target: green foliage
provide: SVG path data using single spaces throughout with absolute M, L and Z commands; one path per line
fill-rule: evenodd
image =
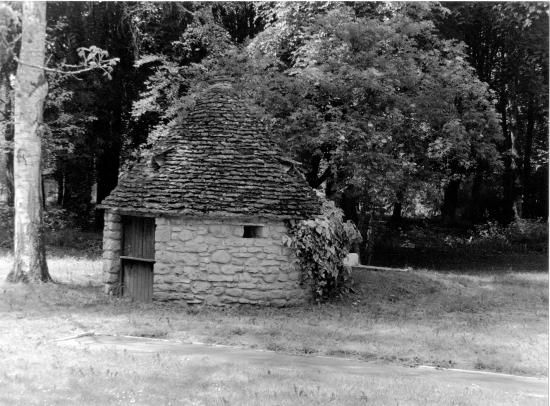
M 499 191 L 498 184 L 503 185 L 500 198 L 501 221 L 508 222 L 519 215 L 532 218 L 546 216 L 548 204 L 538 198 L 540 189 L 532 175 L 540 167 L 548 168 L 548 26 L 548 4 L 543 2 L 510 3 L 502 2 L 490 3 L 472 2 L 446 4 L 451 11 L 438 20 L 438 27 L 446 37 L 464 41 L 468 45 L 467 52 L 468 62 L 474 67 L 479 78 L 489 84 L 497 100 L 496 106 L 502 123 L 498 151 L 504 170 L 499 173 L 501 180 L 495 184 L 487 181 L 490 187 Z
M 68 65 L 66 64 L 63 66 L 74 70 L 68 70 L 64 73 L 73 75 L 76 74 L 91 71 L 97 69 L 102 71 L 104 76 L 110 80 L 112 77 L 111 75 L 115 66 L 120 62 L 120 58 L 109 58 L 109 52 L 94 45 L 87 47 L 80 47 L 77 49 L 77 53 L 80 59 L 80 65 Z
M 313 219 L 302 220 L 290 228 L 290 236 L 285 238 L 284 243 L 292 249 L 298 259 L 298 265 L 302 271 L 303 282 L 310 284 L 315 300 L 320 301 L 326 300 L 348 292 L 351 276 L 349 267 L 344 265 L 343 261 L 353 244 L 361 241 L 361 236 L 354 224 L 348 221 L 344 222 L 342 211 L 334 206 L 333 202 L 325 201 L 323 205 L 323 214 Z
M 327 196 L 342 205 L 344 197 L 354 203 L 346 209 L 346 215 L 358 223 L 373 211 L 385 214 L 398 201 L 404 213 L 411 213 L 410 207 L 421 207 L 424 214 L 437 215 L 444 201 L 443 192 L 453 181 L 465 186 L 481 179 L 484 185 L 495 184 L 503 170 L 505 157 L 500 149 L 503 140 L 495 102 L 498 95 L 481 80 L 468 59 L 470 49 L 451 37 L 444 38 L 435 23 L 447 17 L 450 12 L 434 3 L 355 4 L 351 3 L 292 3 L 259 4 L 249 18 L 262 20 L 260 31 L 250 30 L 250 41 L 234 41 L 235 24 L 221 23 L 219 11 L 196 4 L 186 19 L 187 29 L 160 52 L 143 57 L 141 68 L 152 72 L 140 97 L 133 105 L 132 121 L 155 123 L 149 128 L 147 149 L 160 140 L 193 104 L 193 94 L 204 87 L 209 77 L 218 74 L 231 76 L 241 94 L 260 106 L 258 111 L 268 132 L 292 157 L 300 162 L 310 186 L 323 187 Z M 225 12 L 225 17 L 248 11 L 244 5 L 238 13 L 230 7 Z M 478 204 L 474 192 L 481 189 L 477 184 L 471 190 L 472 207 Z M 479 221 L 483 219 L 472 209 L 467 215 Z
M 480 241 L 494 243 L 495 246 L 499 245 L 503 247 L 503 250 L 510 249 L 519 249 L 525 251 L 546 251 L 548 247 L 548 223 L 540 219 L 531 220 L 527 219 L 516 219 L 505 227 L 495 222 L 489 222 L 480 226 L 476 226 L 474 235 L 469 241 L 470 245 Z
M 542 219 L 531 220 L 527 219 L 517 219 L 506 227 L 506 235 L 509 241 L 513 243 L 518 243 L 533 246 L 537 245 L 547 249 L 548 241 L 548 223 Z
M 20 7 L 15 4 L 9 4 L 5 2 L 0 5 L 0 72 L 2 76 L 6 77 L 10 70 L 13 70 L 13 58 L 16 46 L 17 39 L 21 24 L 21 18 Z
M 340 204 L 346 193 L 355 206 L 345 213 L 359 225 L 373 210 L 384 214 L 398 200 L 406 212 L 411 206 L 423 208 L 423 212 L 437 215 L 442 201 L 442 189 L 453 180 L 466 180 L 482 173 L 487 179 L 502 170 L 502 160 L 497 148 L 500 141 L 499 123 L 494 104 L 494 95 L 469 64 L 464 44 L 442 37 L 433 22 L 447 11 L 434 4 L 381 4 L 363 5 L 348 3 L 264 3 L 256 9 L 266 27 L 244 44 L 229 41 L 231 29 L 210 16 L 208 7 L 195 6 L 185 33 L 172 42 L 172 48 L 152 56 L 147 54 L 141 61 L 152 70 L 140 99 L 134 103 L 133 116 L 136 122 L 154 117 L 146 149 L 162 139 L 193 104 L 193 94 L 205 86 L 209 77 L 218 74 L 231 76 L 241 94 L 260 106 L 258 112 L 268 132 L 292 157 L 300 162 L 310 185 L 315 188 L 323 187 L 327 196 Z
M 91 201 L 93 184 L 97 183 L 97 197 L 100 202 L 116 184 L 119 164 L 120 146 L 125 135 L 127 109 L 131 99 L 144 79 L 132 71 L 134 49 L 127 20 L 122 19 L 126 5 L 111 3 L 53 3 L 48 3 L 47 54 L 48 66 L 59 67 L 56 71 L 48 73 L 49 94 L 44 111 L 44 128 L 45 172 L 53 177 L 58 183 L 58 203 L 64 208 L 80 216 L 82 225 L 88 223 L 93 205 Z
M 517 219 L 506 226 L 501 225 L 495 221 L 489 221 L 486 223 L 476 226 L 470 237 L 463 242 L 463 246 L 467 246 L 488 252 L 546 252 L 548 249 L 548 223 L 540 219 L 531 220 L 529 219 Z
M 483 162 L 488 171 L 497 170 L 500 164 L 496 143 L 499 137 L 498 122 L 493 104 L 493 96 L 485 84 L 478 80 L 467 62 L 463 45 L 440 38 L 431 19 L 441 9 L 429 4 L 382 5 L 365 8 L 339 3 L 284 3 L 274 7 L 274 21 L 247 46 L 248 62 L 241 68 L 242 85 L 255 100 L 264 107 L 266 124 L 281 144 L 302 163 L 309 183 L 314 187 L 324 184 L 327 195 L 338 200 L 343 190 L 352 186 L 363 206 L 389 208 L 401 195 L 405 202 L 433 195 L 433 189 L 439 189 L 451 179 L 473 173 Z M 436 206 L 438 201 L 431 200 L 428 204 Z
M 3 206 L 5 205 L 0 205 L 0 223 L 2 226 L 0 229 L 0 247 L 11 247 L 13 242 L 14 215 L 13 207 Z
M 132 145 L 125 145 L 126 152 L 130 162 L 145 154 L 170 131 L 170 128 L 181 120 L 187 110 L 193 105 L 196 88 L 202 84 L 208 67 L 217 61 L 223 59 L 225 53 L 233 49 L 235 45 L 228 30 L 216 20 L 211 7 L 204 5 L 196 4 L 195 9 L 188 24 L 175 40 L 171 41 L 171 46 L 167 49 L 149 49 L 156 52 L 143 55 L 134 63 L 137 68 L 151 71 L 144 84 L 145 88 L 134 102 L 131 111 L 132 122 L 137 126 L 144 122 L 148 122 L 149 131 L 145 143 L 136 148 Z
M 85 254 L 96 256 L 101 253 L 102 246 L 101 235 L 96 233 L 84 232 L 77 226 L 80 222 L 77 215 L 61 208 L 49 207 L 44 213 L 44 223 L 45 241 L 49 248 L 76 250 L 81 254 Z M 14 208 L 0 205 L 0 223 L 2 226 L 0 229 L 0 248 L 6 248 L 11 249 L 13 245 Z
M 52 207 L 44 212 L 44 226 L 45 230 L 53 232 L 58 231 L 65 231 L 76 228 L 76 215 L 67 211 L 67 210 Z
M 547 6 L 540 4 L 462 3 L 444 8 L 436 3 L 357 3 L 346 2 L 202 3 L 48 3 L 48 66 L 70 67 L 100 65 L 110 59 L 103 49 L 120 60 L 108 85 L 100 72 L 86 72 L 85 82 L 53 73 L 48 76 L 50 92 L 45 111 L 44 146 L 46 152 L 44 168 L 59 181 L 63 208 L 89 216 L 91 186 L 96 181 L 99 201 L 116 185 L 118 168 L 146 153 L 178 123 L 193 104 L 195 94 L 206 86 L 210 77 L 220 74 L 232 77 L 238 90 L 256 106 L 267 132 L 300 164 L 311 187 L 322 188 L 361 229 L 373 212 L 385 215 L 397 201 L 405 216 L 420 207 L 427 216 L 437 215 L 444 200 L 442 190 L 453 181 L 460 181 L 461 190 L 474 179 L 482 179 L 483 187 L 492 186 L 491 195 L 502 199 L 500 176 L 513 162 L 526 180 L 530 169 L 542 172 L 547 160 Z M 504 145 L 498 114 L 506 104 L 510 127 L 517 137 L 515 151 Z M 17 38 L 17 14 L 0 14 L 9 30 L 0 34 L 11 46 Z M 524 199 L 542 205 L 539 195 L 526 189 Z M 474 207 L 479 200 L 467 195 Z M 533 179 L 531 189 L 541 189 Z M 534 138 L 529 142 L 529 127 Z
M 375 228 L 376 246 L 375 257 L 385 256 L 391 257 L 407 251 L 407 256 L 418 257 L 425 255 L 422 266 L 434 266 L 429 263 L 443 261 L 464 257 L 460 261 L 476 258 L 484 258 L 516 253 L 522 254 L 548 251 L 548 224 L 541 220 L 527 220 L 521 219 L 515 221 L 507 226 L 502 225 L 495 221 L 488 221 L 470 228 L 444 227 L 439 226 L 432 221 L 415 221 L 397 228 L 388 226 L 385 222 L 376 223 Z
M 381 222 L 375 224 L 375 248 L 370 264 L 402 268 L 428 269 L 436 271 L 449 272 L 464 271 L 468 273 L 485 273 L 493 275 L 497 272 L 509 272 L 513 269 L 523 272 L 539 272 L 547 268 L 548 236 L 548 226 L 543 222 L 528 222 L 533 231 L 530 238 L 521 240 L 514 236 L 517 232 L 511 227 L 505 227 L 494 222 L 476 228 L 444 227 L 435 220 L 404 219 L 400 227 L 394 227 L 391 223 Z M 362 256 L 363 263 L 367 263 L 367 256 Z
M 46 232 L 50 232 L 65 231 L 76 228 L 76 215 L 61 208 L 51 207 L 44 211 L 44 228 Z M 7 232 L 6 234 L 11 238 L 13 237 L 14 215 L 14 207 L 0 206 L 0 223 L 4 225 Z
M 506 236 L 504 234 L 504 228 L 495 221 L 487 221 L 489 222 L 479 225 L 475 226 L 475 231 L 473 237 L 478 239 L 485 240 L 502 240 L 502 241 L 506 240 Z

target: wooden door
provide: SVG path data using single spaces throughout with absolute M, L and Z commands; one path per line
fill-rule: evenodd
M 121 256 L 122 266 L 123 295 L 132 298 L 137 301 L 148 302 L 152 301 L 153 289 L 154 244 L 155 226 L 155 218 L 123 216 L 122 220 L 123 228 L 123 248 Z

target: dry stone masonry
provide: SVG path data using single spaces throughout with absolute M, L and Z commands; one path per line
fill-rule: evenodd
M 106 293 L 117 293 L 118 287 L 120 284 L 121 263 L 120 259 L 122 244 L 122 233 L 121 216 L 110 211 L 106 211 L 104 218 L 103 245 L 103 273 Z
M 299 284 L 300 273 L 294 268 L 288 248 L 283 246 L 282 239 L 286 229 L 282 222 L 268 222 L 263 227 L 263 236 L 259 238 L 243 238 L 243 225 L 232 221 L 203 221 L 161 217 L 156 220 L 155 267 L 153 291 L 155 300 L 172 300 L 219 305 L 238 303 L 245 303 L 280 306 L 303 303 L 307 298 L 309 292 Z
M 258 238 L 243 238 L 244 225 L 234 220 L 202 220 L 167 217 L 158 217 L 156 221 L 155 242 L 155 261 L 153 283 L 153 299 L 160 301 L 176 301 L 194 304 L 228 305 L 233 304 L 252 304 L 278 306 L 296 305 L 305 302 L 310 296 L 309 290 L 300 284 L 300 273 L 294 265 L 292 253 L 283 244 L 283 237 L 287 232 L 283 222 L 268 221 L 262 224 L 262 236 Z M 121 215 L 107 211 L 105 215 L 103 265 L 103 270 L 107 293 L 117 294 L 120 289 L 122 232 Z

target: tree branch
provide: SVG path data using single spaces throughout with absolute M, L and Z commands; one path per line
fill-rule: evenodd
M 321 176 L 319 177 L 314 181 L 310 182 L 310 186 L 314 188 L 316 188 L 318 187 L 326 180 L 332 175 L 332 171 L 330 165 L 325 169 L 325 170 Z
M 110 77 L 110 72 L 102 65 L 96 65 L 83 68 L 72 71 L 66 71 L 58 69 L 26 63 L 27 62 L 20 61 L 18 57 L 14 56 L 14 60 L 19 64 L 43 70 L 52 73 L 56 73 L 74 76 L 78 80 L 83 80 L 75 75 L 83 73 L 92 71 L 98 69 L 103 70 L 104 74 Z M 77 65 L 70 65 L 64 64 L 63 66 L 73 68 L 77 68 L 81 66 Z M 117 61 L 120 59 L 118 58 L 112 58 L 103 62 Z M 106 64 L 105 66 L 111 66 Z

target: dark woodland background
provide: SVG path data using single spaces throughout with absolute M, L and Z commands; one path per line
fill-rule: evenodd
M 547 250 L 548 184 L 548 3 L 349 3 L 327 2 L 302 3 L 48 2 L 48 66 L 79 63 L 78 48 L 96 45 L 120 60 L 109 80 L 99 70 L 78 76 L 48 74 L 50 89 L 45 110 L 43 180 L 49 243 L 97 251 L 103 214 L 94 208 L 116 185 L 120 172 L 147 156 L 150 147 L 184 116 L 194 97 L 215 75 L 231 76 L 236 88 L 255 106 L 267 131 L 290 157 L 300 162 L 309 185 L 323 190 L 361 230 L 364 240 L 359 248 L 364 263 L 443 265 L 460 263 L 466 249 L 470 256 Z M 15 61 L 0 52 L 3 126 L 0 135 L 0 219 L 4 225 L 12 221 L 13 189 L 13 134 L 12 101 Z M 0 244 L 11 245 L 7 226 L 0 236 Z M 15 38 L 18 27 L 12 26 L 5 31 Z

